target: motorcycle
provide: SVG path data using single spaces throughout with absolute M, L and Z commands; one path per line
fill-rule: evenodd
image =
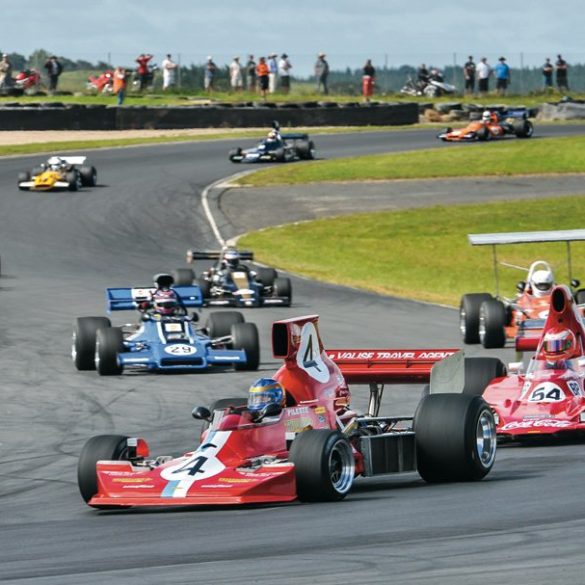
M 400 92 L 406 95 L 431 97 L 438 97 L 443 95 L 452 94 L 458 91 L 456 87 L 444 81 L 444 77 L 440 71 L 432 69 L 427 79 L 420 79 L 415 81 L 410 76 Z
M 14 86 L 17 88 L 22 90 L 26 93 L 35 94 L 41 87 L 41 76 L 39 71 L 35 69 L 25 69 L 17 74 L 14 80 Z
M 87 91 L 97 91 L 98 94 L 107 94 L 112 93 L 113 89 L 113 70 L 106 70 L 98 76 L 89 76 L 86 87 Z

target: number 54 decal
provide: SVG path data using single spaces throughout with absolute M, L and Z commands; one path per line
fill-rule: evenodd
M 565 399 L 565 394 L 559 386 L 550 382 L 546 382 L 537 386 L 530 395 L 528 401 L 533 402 L 558 402 Z

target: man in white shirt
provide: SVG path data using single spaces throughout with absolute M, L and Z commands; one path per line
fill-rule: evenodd
M 232 91 L 242 91 L 243 87 L 243 80 L 242 69 L 239 61 L 239 57 L 235 57 L 229 67 L 230 79 L 230 84 Z
M 163 90 L 166 90 L 176 85 L 176 73 L 178 65 L 172 61 L 171 54 L 167 54 L 161 65 L 163 73 Z
M 484 96 L 488 93 L 489 89 L 489 78 L 492 73 L 492 69 L 487 62 L 487 58 L 483 57 L 476 67 L 476 71 L 478 82 L 478 90 L 480 95 Z
M 290 91 L 290 70 L 292 66 L 290 62 L 286 53 L 283 53 L 278 63 L 278 75 L 279 73 L 281 87 L 284 94 L 288 94 Z

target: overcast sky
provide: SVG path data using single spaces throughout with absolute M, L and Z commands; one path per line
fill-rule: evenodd
M 113 64 L 130 64 L 140 52 L 152 52 L 159 63 L 168 51 L 185 64 L 200 63 L 210 54 L 219 65 L 228 62 L 235 55 L 288 52 L 297 74 L 308 74 L 317 52 L 326 52 L 332 68 L 359 67 L 370 56 L 378 66 L 426 63 L 441 66 L 456 61 L 461 64 L 469 54 L 495 62 L 500 55 L 506 56 L 510 65 L 540 65 L 546 56 L 555 57 L 560 51 L 569 62 L 585 62 L 585 2 L 581 0 L 548 1 L 540 0 L 489 0 L 483 3 L 472 0 L 291 0 L 287 2 L 268 0 L 100 0 L 91 3 L 87 0 L 2 0 L 2 30 L 0 50 L 28 55 L 35 49 L 42 48 L 73 59 L 106 60 L 109 56 Z

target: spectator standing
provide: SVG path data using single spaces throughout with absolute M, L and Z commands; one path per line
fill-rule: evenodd
M 546 58 L 545 64 L 543 65 L 542 70 L 544 85 L 544 91 L 551 91 L 553 84 L 553 74 L 554 68 L 551 62 L 550 58 Z
M 363 68 L 362 92 L 365 101 L 369 102 L 372 95 L 374 91 L 376 71 L 372 64 L 371 59 L 368 59 L 365 64 Z
M 11 72 L 12 66 L 8 58 L 8 54 L 2 54 L 2 58 L 0 61 L 0 89 L 6 89 L 12 85 L 12 81 Z
M 473 60 L 473 56 L 469 56 L 468 61 L 464 64 L 463 71 L 464 78 L 465 84 L 465 93 L 471 95 L 475 92 L 476 65 Z
M 148 85 L 149 69 L 149 62 L 154 56 L 150 54 L 142 54 L 136 58 L 135 62 L 138 63 L 137 72 L 139 83 L 139 90 L 144 91 Z
M 261 95 L 264 100 L 266 99 L 266 93 L 269 87 L 269 68 L 264 57 L 260 57 L 259 62 L 256 68 L 256 74 L 258 81 L 258 85 Z
M 269 93 L 273 94 L 276 90 L 277 84 L 278 68 L 277 59 L 276 61 L 277 53 L 272 53 L 268 55 L 269 59 L 268 65 L 269 67 Z
M 55 92 L 57 88 L 59 76 L 61 75 L 62 71 L 62 66 L 58 59 L 55 55 L 51 55 L 44 65 L 47 72 L 49 79 L 49 92 Z
M 234 91 L 238 91 L 238 92 L 243 90 L 243 82 L 242 69 L 239 61 L 239 57 L 237 55 L 233 60 L 229 67 L 230 81 L 231 90 Z
M 127 75 L 126 71 L 123 67 L 119 66 L 114 70 L 113 79 L 113 93 L 117 95 L 117 106 L 122 106 L 125 96 L 127 81 Z
M 556 76 L 557 86 L 560 92 L 565 92 L 569 90 L 568 82 L 568 66 L 567 62 L 563 59 L 561 55 L 557 55 L 556 68 Z
M 256 76 L 256 63 L 253 55 L 249 55 L 248 60 L 246 64 L 246 78 L 247 90 L 251 92 L 255 92 L 257 83 Z
M 426 66 L 426 64 L 422 63 L 417 70 L 417 77 L 418 81 L 424 84 L 428 83 L 429 79 L 429 71 Z
M 329 65 L 326 59 L 326 55 L 323 53 L 319 53 L 317 61 L 315 65 L 314 70 L 315 75 L 317 84 L 317 92 L 319 92 L 322 86 L 324 95 L 328 95 L 329 92 L 328 89 L 327 81 L 329 73 Z
M 487 58 L 484 56 L 478 64 L 476 69 L 478 82 L 478 90 L 480 95 L 484 96 L 488 93 L 489 89 L 489 78 L 492 73 L 492 69 L 487 62 Z
M 207 56 L 207 62 L 205 67 L 204 80 L 204 87 L 207 92 L 210 93 L 214 90 L 214 84 L 217 71 L 217 67 L 213 60 L 211 56 Z
M 499 62 L 494 69 L 496 80 L 496 88 L 498 95 L 502 96 L 506 95 L 507 89 L 511 81 L 510 69 L 506 62 L 505 57 L 500 57 Z
M 161 65 L 163 72 L 163 91 L 175 86 L 176 84 L 176 75 L 178 66 L 172 59 L 171 54 L 167 54 Z
M 290 91 L 290 69 L 292 68 L 292 64 L 290 62 L 286 53 L 283 53 L 278 63 L 278 74 L 280 78 L 280 82 L 282 90 L 284 94 L 288 94 Z

